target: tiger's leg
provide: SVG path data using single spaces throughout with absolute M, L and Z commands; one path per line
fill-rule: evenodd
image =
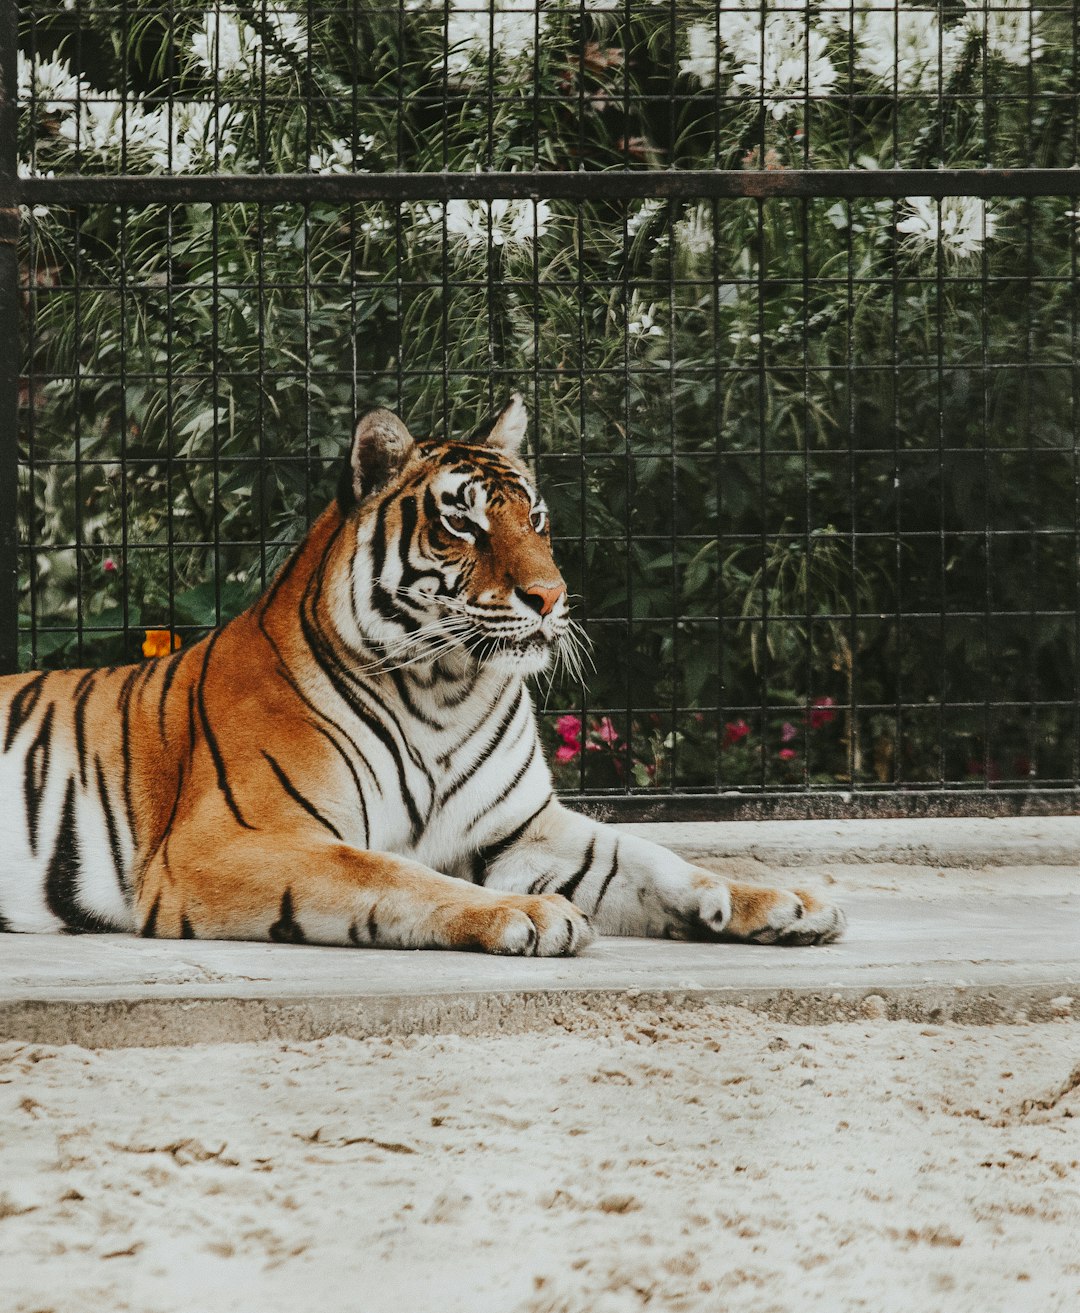
M 486 850 L 486 887 L 533 893 L 559 893 L 587 913 L 601 934 L 713 939 L 720 938 L 789 945 L 821 944 L 840 938 L 846 923 L 843 911 L 802 889 L 788 890 L 733 882 L 690 864 L 664 848 L 572 812 L 552 801 L 508 842 L 499 839 Z
M 344 844 L 288 834 L 259 834 L 234 839 L 221 849 L 197 852 L 178 835 L 170 839 L 169 851 L 148 865 L 137 894 L 136 922 L 144 936 L 258 940 L 402 948 L 477 949 L 491 953 L 550 956 L 576 953 L 594 938 L 588 919 L 561 896 L 503 893 L 479 887 L 392 854 L 362 851 Z

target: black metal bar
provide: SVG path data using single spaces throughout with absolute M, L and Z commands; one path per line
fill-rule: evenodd
M 158 204 L 232 202 L 323 202 L 546 198 L 577 201 L 646 198 L 686 199 L 803 197 L 839 199 L 968 196 L 984 198 L 1052 196 L 1080 197 L 1080 170 L 1063 168 L 997 169 L 967 170 L 833 169 L 552 171 L 452 173 L 310 174 L 101 175 L 16 179 L 15 197 L 20 203 L 63 205 L 99 203 Z
M 0 325 L 5 325 L 0 337 L 0 674 L 14 672 L 18 665 L 18 545 L 17 522 L 18 477 L 18 406 L 20 363 L 18 261 L 19 212 L 15 192 L 17 184 L 17 45 L 18 15 L 17 0 L 0 0 Z

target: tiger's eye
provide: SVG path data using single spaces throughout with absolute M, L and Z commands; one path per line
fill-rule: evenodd
M 470 522 L 466 517 L 460 516 L 443 516 L 443 523 L 453 532 L 463 534 L 470 533 L 472 527 Z
M 534 508 L 530 515 L 530 519 L 532 526 L 537 533 L 543 533 L 545 529 L 547 520 L 546 510 L 538 508 Z

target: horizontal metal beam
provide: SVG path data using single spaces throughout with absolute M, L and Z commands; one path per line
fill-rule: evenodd
M 564 172 L 400 173 L 332 175 L 297 174 L 127 175 L 17 179 L 16 200 L 23 204 L 68 205 L 112 203 L 137 205 L 230 202 L 283 203 L 538 198 L 583 202 L 654 197 L 676 199 L 859 198 L 921 196 L 1031 197 L 1040 196 L 1080 197 L 1080 169 L 807 170 L 773 169 L 765 170 L 628 170 Z

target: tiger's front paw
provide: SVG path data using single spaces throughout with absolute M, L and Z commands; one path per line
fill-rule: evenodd
M 841 909 L 804 890 L 788 890 L 733 883 L 731 890 L 732 914 L 724 929 L 724 937 L 753 943 L 801 946 L 830 943 L 840 938 L 846 926 L 846 918 Z
M 475 943 L 482 951 L 503 955 L 540 956 L 566 956 L 578 953 L 594 940 L 595 933 L 588 917 L 566 899 L 558 895 L 507 895 L 477 916 Z

